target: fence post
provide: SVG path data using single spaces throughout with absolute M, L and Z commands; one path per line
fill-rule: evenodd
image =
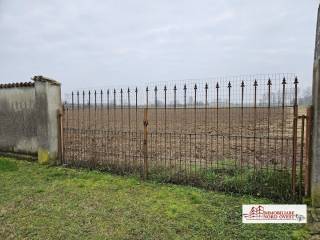
M 144 110 L 144 119 L 143 123 L 144 127 L 144 134 L 143 149 L 144 161 L 143 178 L 146 179 L 148 178 L 148 146 L 147 144 L 148 132 L 147 128 L 148 124 L 148 109 L 147 106 Z
M 298 94 L 298 81 L 297 76 L 294 81 L 294 95 L 293 118 L 293 147 L 292 166 L 292 178 L 291 180 L 292 194 L 295 198 L 296 192 L 296 176 L 297 158 L 297 152 L 298 144 L 297 146 L 298 130 L 298 98 L 297 100 Z M 268 134 L 268 138 L 269 140 L 269 136 Z
M 305 194 L 306 196 L 310 196 L 311 192 L 311 176 L 312 156 L 312 126 L 313 110 L 312 106 L 310 106 L 307 108 L 306 127 L 306 144 L 305 142 L 306 150 L 306 165 L 305 174 L 306 172 L 305 179 Z
M 63 135 L 63 122 L 64 106 L 62 106 L 62 108 L 58 110 L 58 125 L 59 129 L 58 134 L 58 145 L 59 143 L 58 150 L 59 159 L 61 166 L 64 162 L 63 155 L 64 155 L 63 150 L 64 152 Z

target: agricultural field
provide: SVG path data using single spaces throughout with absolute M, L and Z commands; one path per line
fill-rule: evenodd
M 0 158 L 0 239 L 163 239 L 289 239 L 307 239 L 308 233 L 302 225 L 282 224 L 254 224 L 246 225 L 241 223 L 241 205 L 245 203 L 271 203 L 270 200 L 252 197 L 246 195 L 240 196 L 207 191 L 191 187 L 155 183 L 151 181 L 141 182 L 138 178 L 117 176 L 94 171 L 45 166 L 26 161 L 4 158 Z

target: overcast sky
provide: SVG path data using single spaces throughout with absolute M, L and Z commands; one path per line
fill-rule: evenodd
M 201 78 L 254 73 L 296 72 L 305 86 L 311 85 L 314 44 L 318 1 L 314 0 L 196 0 L 85 0 L 0 0 L 0 83 L 11 82 L 29 81 L 33 75 L 44 75 L 61 81 L 65 92 L 75 88 L 121 84 L 133 85 L 146 82 L 179 79 Z

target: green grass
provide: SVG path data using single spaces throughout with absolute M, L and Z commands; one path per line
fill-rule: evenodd
M 158 182 L 165 183 L 171 183 L 182 184 L 200 187 L 211 190 L 223 192 L 252 195 L 258 197 L 263 197 L 271 199 L 278 203 L 298 203 L 302 201 L 299 197 L 299 195 L 293 196 L 291 190 L 291 173 L 287 170 L 261 169 L 254 170 L 253 168 L 248 168 L 240 169 L 230 165 L 226 165 L 220 168 L 215 168 L 199 169 L 186 172 L 185 170 L 178 170 L 174 169 L 157 167 L 150 170 L 149 173 L 149 178 Z M 296 192 L 299 192 L 299 183 L 300 179 L 298 175 L 296 178 Z M 303 186 L 301 191 L 303 192 Z
M 302 239 L 307 234 L 302 225 L 282 224 L 254 224 L 246 225 L 241 223 L 241 205 L 245 203 L 271 203 L 266 199 L 260 199 L 248 196 L 234 196 L 190 187 L 150 182 L 141 182 L 138 178 L 130 177 L 122 177 L 93 171 L 69 169 L 58 167 L 43 166 L 36 163 L 0 158 L 0 239 L 293 239 Z

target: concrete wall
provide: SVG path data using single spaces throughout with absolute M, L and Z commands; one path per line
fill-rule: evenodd
M 313 110 L 314 110 L 313 117 L 313 121 L 312 144 L 312 157 L 311 180 L 311 193 L 312 203 L 313 207 L 320 208 L 320 6 L 319 4 L 318 11 L 317 26 L 316 33 L 315 52 L 314 56 L 313 77 Z
M 311 184 L 311 189 L 312 205 L 315 207 L 320 207 L 320 59 L 317 59 L 314 64 L 314 68 L 313 89 L 313 106 L 314 112 L 313 117 L 313 132 L 312 141 L 313 139 L 312 146 L 312 161 Z
M 0 85 L 0 152 L 19 153 L 33 155 L 37 156 L 40 162 L 56 161 L 58 157 L 58 138 L 59 134 L 58 119 L 58 111 L 61 107 L 61 94 L 60 83 L 50 79 L 40 76 L 34 76 L 33 83 Z
M 37 154 L 37 148 L 38 144 L 37 137 L 36 113 L 35 100 L 35 90 L 34 86 L 30 84 L 29 86 L 5 88 L 0 88 L 0 151 L 9 152 L 14 152 L 30 154 Z
M 52 160 L 56 160 L 58 157 L 58 148 L 59 140 L 58 142 L 59 131 L 58 116 L 58 112 L 61 108 L 61 88 L 59 83 L 53 80 L 46 79 L 35 77 L 35 85 L 36 93 L 35 91 L 37 114 L 38 118 L 37 119 L 38 130 L 37 132 L 39 145 L 38 148 L 38 160 L 41 162 L 46 162 Z

